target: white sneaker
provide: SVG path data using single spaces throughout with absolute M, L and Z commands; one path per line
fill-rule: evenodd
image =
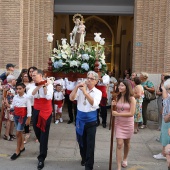
M 62 124 L 63 120 L 63 119 L 61 118 L 59 119 Z
M 157 142 L 160 142 L 160 138 L 158 136 L 156 139 Z
M 56 119 L 55 124 L 58 124 L 59 122 L 59 120 L 57 120 Z
M 154 158 L 158 160 L 162 160 L 160 159 L 165 160 L 166 160 L 166 157 L 163 156 L 162 153 L 160 153 L 156 155 L 153 155 L 153 159 Z

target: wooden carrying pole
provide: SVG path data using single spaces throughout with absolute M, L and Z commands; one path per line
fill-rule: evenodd
M 112 160 L 113 146 L 114 132 L 115 117 L 113 116 L 112 115 L 112 111 L 116 111 L 116 106 L 112 106 L 111 109 L 111 132 L 110 147 L 110 155 L 109 166 L 109 170 L 112 170 Z M 117 101 L 116 100 L 116 95 L 113 95 L 113 100 Z

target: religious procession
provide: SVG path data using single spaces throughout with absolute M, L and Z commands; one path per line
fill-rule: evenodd
M 23 68 L 17 76 L 15 72 L 17 65 L 10 63 L 5 63 L 6 71 L 0 75 L 1 104 L 0 123 L 0 132 L 3 142 L 3 149 L 8 145 L 11 155 L 7 155 L 11 162 L 19 162 L 29 157 L 30 152 L 28 148 L 33 148 L 38 151 L 30 156 L 39 161 L 31 163 L 34 169 L 65 169 L 64 166 L 50 168 L 48 157 L 54 156 L 51 139 L 55 143 L 57 156 L 59 148 L 56 141 L 63 137 L 61 128 L 65 127 L 74 130 L 75 136 L 73 134 L 71 139 L 75 142 L 78 149 L 78 169 L 93 170 L 103 170 L 107 169 L 111 170 L 134 169 L 154 169 L 156 161 L 159 166 L 156 167 L 161 170 L 170 169 L 170 72 L 164 72 L 160 73 L 159 80 L 155 82 L 148 72 L 144 71 L 140 71 L 128 68 L 115 72 L 116 68 L 112 68 L 107 62 L 108 58 L 106 52 L 106 44 L 107 39 L 102 37 L 103 34 L 99 32 L 93 32 L 93 42 L 85 41 L 88 35 L 86 23 L 84 17 L 80 14 L 75 14 L 72 19 L 73 21 L 73 28 L 69 35 L 69 40 L 65 37 L 61 38 L 61 45 L 57 39 L 56 44 L 52 50 L 51 45 L 55 36 L 53 33 L 47 33 L 47 40 L 50 45 L 50 56 L 47 64 L 43 69 L 33 65 Z M 134 146 L 135 140 L 140 140 L 149 136 L 155 137 L 156 133 L 156 138 L 154 140 L 161 149 L 153 150 L 154 154 L 149 156 L 152 163 L 147 165 L 145 163 L 140 165 L 139 160 L 134 156 L 132 160 L 131 152 L 139 156 L 138 149 L 138 145 Z M 98 142 L 97 132 L 100 136 L 105 135 L 101 143 L 102 147 L 107 141 L 107 153 L 96 153 L 99 148 L 95 146 Z M 157 111 L 156 115 L 157 121 L 150 120 L 148 113 L 148 106 L 156 107 Z M 108 162 L 102 162 L 100 166 L 96 166 L 99 155 L 102 154 L 107 158 Z M 12 164 L 1 169 L 12 169 Z M 72 164 L 68 169 L 77 169 Z M 11 150 L 11 145 L 15 146 L 15 150 Z M 69 140 L 67 133 L 65 141 Z M 161 160 L 160 165 L 156 160 Z M 0 161 L 2 156 L 0 152 Z

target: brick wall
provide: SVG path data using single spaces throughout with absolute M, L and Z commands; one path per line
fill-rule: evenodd
M 1 69 L 5 67 L 6 63 L 12 62 L 18 66 L 19 59 L 19 55 L 20 37 L 20 1 L 14 0 L 1 0 L 0 3 L 0 67 Z
M 170 65 L 169 61 L 170 55 L 170 22 L 169 24 L 170 16 L 170 1 L 168 0 L 135 0 L 134 27 L 134 36 L 133 59 L 133 70 L 138 72 L 143 71 L 145 71 L 149 73 L 153 73 L 170 72 Z
M 18 69 L 27 68 L 34 65 L 40 68 L 47 68 L 47 62 L 50 52 L 50 48 L 48 43 L 46 39 L 46 32 L 53 32 L 54 0 L 0 0 L 0 69 L 4 69 L 6 64 L 10 62 L 16 64 Z M 134 27 L 133 59 L 133 70 L 138 72 L 143 71 L 150 73 L 170 72 L 170 63 L 169 61 L 170 55 L 170 1 L 169 0 L 135 0 Z
M 40 68 L 47 68 L 47 59 L 48 61 L 50 47 L 47 41 L 47 33 L 53 32 L 53 30 L 54 0 L 1 0 L 0 3 L 0 62 L 0 69 L 4 69 L 6 64 L 7 63 L 11 62 L 17 65 L 17 69 L 27 68 L 34 65 Z

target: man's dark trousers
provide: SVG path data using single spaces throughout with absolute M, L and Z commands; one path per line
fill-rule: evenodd
M 91 170 L 93 169 L 94 159 L 94 155 L 95 143 L 96 129 L 97 125 L 97 121 L 93 122 L 90 122 L 85 124 L 84 128 L 83 139 L 83 147 L 79 145 L 80 150 L 80 154 L 82 158 L 82 159 L 85 163 L 85 170 Z
M 50 117 L 47 119 L 46 124 L 45 132 L 42 132 L 41 129 L 36 126 L 37 125 L 38 117 L 40 111 L 35 109 L 33 111 L 33 126 L 35 134 L 40 144 L 40 153 L 38 157 L 37 157 L 39 161 L 44 161 L 47 155 L 48 145 L 48 140 L 50 127 L 52 116 L 51 114 Z
M 66 94 L 65 96 L 67 104 L 68 112 L 69 117 L 70 121 L 73 121 L 73 103 L 69 98 L 69 94 Z

